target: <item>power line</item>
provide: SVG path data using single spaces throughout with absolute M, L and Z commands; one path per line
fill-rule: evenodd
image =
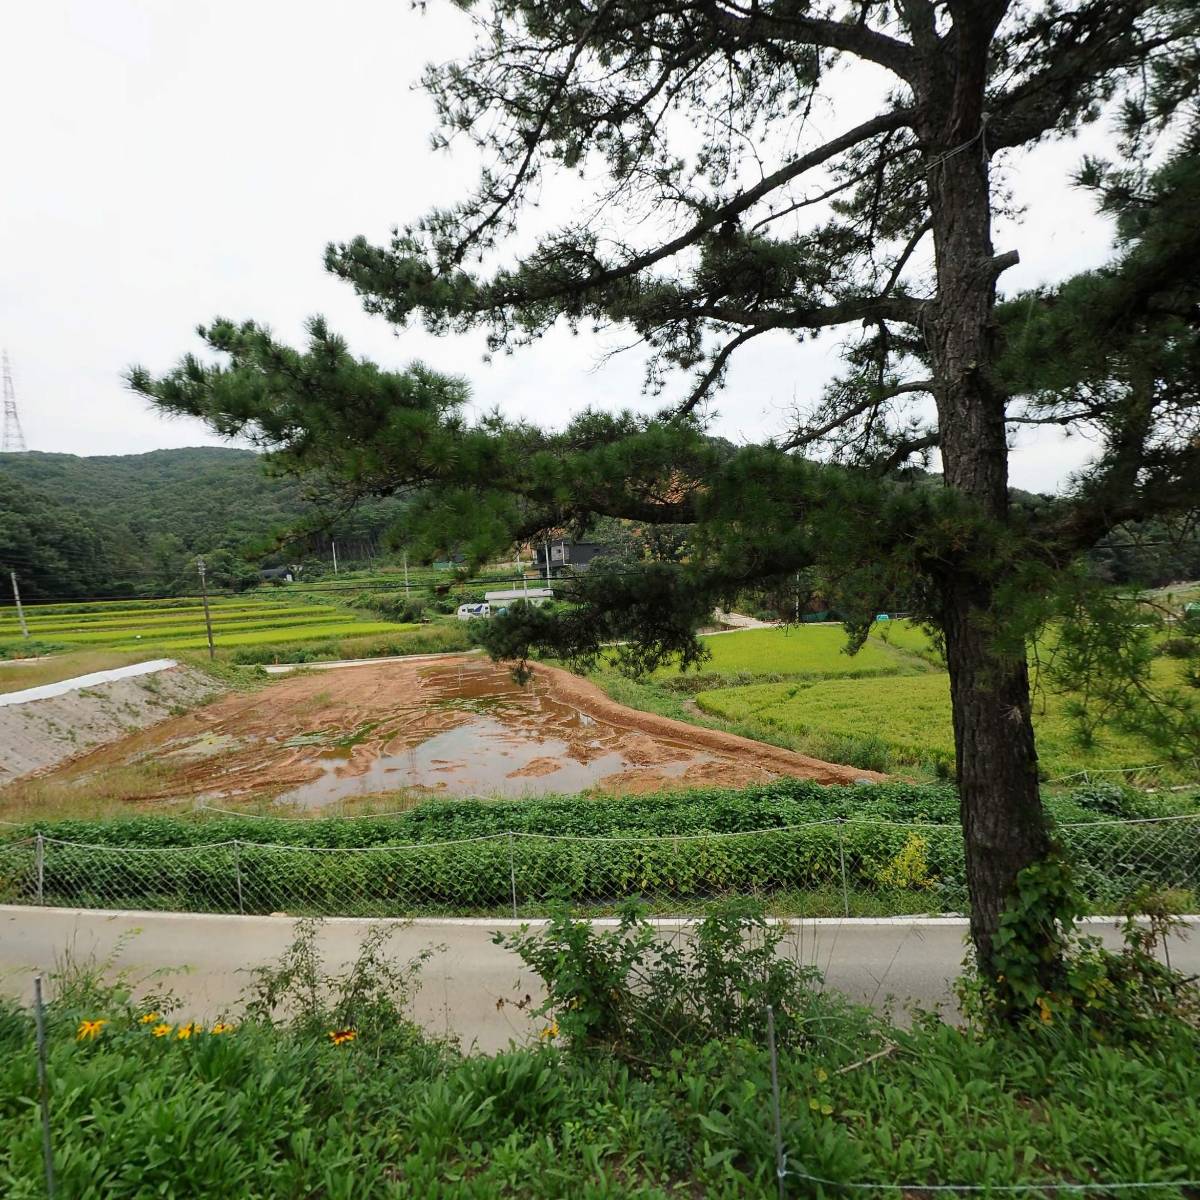
M 8 353 L 6 348 L 3 353 L 3 430 L 0 439 L 0 452 L 25 452 L 27 447 L 20 421 Z

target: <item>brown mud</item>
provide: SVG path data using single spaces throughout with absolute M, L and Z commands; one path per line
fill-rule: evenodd
M 118 765 L 152 761 L 168 768 L 165 797 L 222 803 L 267 798 L 309 809 L 368 795 L 399 792 L 414 796 L 513 796 L 591 791 L 625 794 L 700 786 L 743 786 L 785 775 L 838 784 L 876 775 L 853 768 L 829 764 L 766 744 L 623 707 L 590 682 L 558 669 L 535 665 L 533 679 L 523 687 L 515 683 L 506 667 L 466 656 L 433 662 L 393 663 L 290 676 L 252 694 L 235 694 L 75 758 L 51 773 L 84 786 L 88 775 Z

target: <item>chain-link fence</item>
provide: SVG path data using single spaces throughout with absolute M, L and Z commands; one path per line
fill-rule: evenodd
M 544 915 L 556 902 L 600 914 L 636 897 L 658 913 L 700 913 L 710 901 L 732 895 L 758 897 L 769 912 L 782 916 L 873 916 L 964 912 L 966 904 L 962 835 L 958 826 L 859 820 L 836 820 L 753 831 L 647 836 L 571 837 L 511 832 L 462 840 L 350 848 L 325 848 L 236 840 L 177 847 L 137 847 L 83 844 L 42 836 L 0 845 L 0 902 L 75 907 L 264 914 L 374 916 L 455 915 Z M 1095 911 L 1112 912 L 1143 888 L 1177 890 L 1177 907 L 1194 910 L 1200 905 L 1200 813 L 1171 818 L 1102 821 L 1058 827 L 1084 894 Z

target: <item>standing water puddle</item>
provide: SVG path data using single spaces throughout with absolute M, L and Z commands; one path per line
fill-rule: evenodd
M 594 719 L 551 696 L 541 680 L 518 686 L 507 669 L 485 662 L 469 661 L 456 664 L 431 664 L 419 672 L 419 685 L 408 703 L 401 703 L 358 735 L 311 749 L 320 774 L 278 796 L 279 801 L 316 808 L 352 796 L 409 789 L 445 795 L 517 796 L 581 791 L 632 770 L 662 780 L 682 777 L 689 769 L 716 761 L 716 757 L 680 743 L 633 733 Z

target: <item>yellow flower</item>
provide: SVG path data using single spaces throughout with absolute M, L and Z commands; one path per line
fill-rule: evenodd
M 357 1035 L 355 1030 L 351 1028 L 330 1031 L 329 1036 L 334 1046 L 340 1046 L 349 1043 L 356 1039 Z
M 139 1018 L 139 1022 L 144 1025 L 159 1021 L 161 1019 L 161 1015 L 157 1012 L 148 1012 Z
M 828 1078 L 828 1072 L 823 1068 L 818 1067 L 816 1073 L 816 1077 L 819 1082 L 826 1082 Z
M 194 1033 L 198 1031 L 198 1026 L 194 1023 L 189 1023 L 179 1027 L 176 1033 L 177 1040 L 188 1040 Z
M 172 1026 L 165 1023 L 160 1023 L 153 1028 L 152 1033 L 154 1037 L 159 1038 L 169 1036 L 172 1032 Z
M 1040 1013 L 1040 1018 L 1043 1023 L 1050 1023 L 1053 1019 L 1051 1010 L 1049 1004 L 1044 997 L 1040 996 L 1036 1000 Z
M 104 1026 L 108 1023 L 106 1019 L 97 1019 L 95 1020 L 82 1020 L 78 1028 L 76 1036 L 76 1041 L 90 1040 L 94 1040 L 101 1032 Z
M 559 1032 L 559 1028 L 556 1021 L 553 1021 L 543 1029 L 539 1035 L 540 1040 L 548 1040 L 558 1036 Z
M 235 1029 L 235 1025 L 221 1022 L 217 1022 L 211 1029 L 211 1033 L 215 1035 L 231 1032 Z

